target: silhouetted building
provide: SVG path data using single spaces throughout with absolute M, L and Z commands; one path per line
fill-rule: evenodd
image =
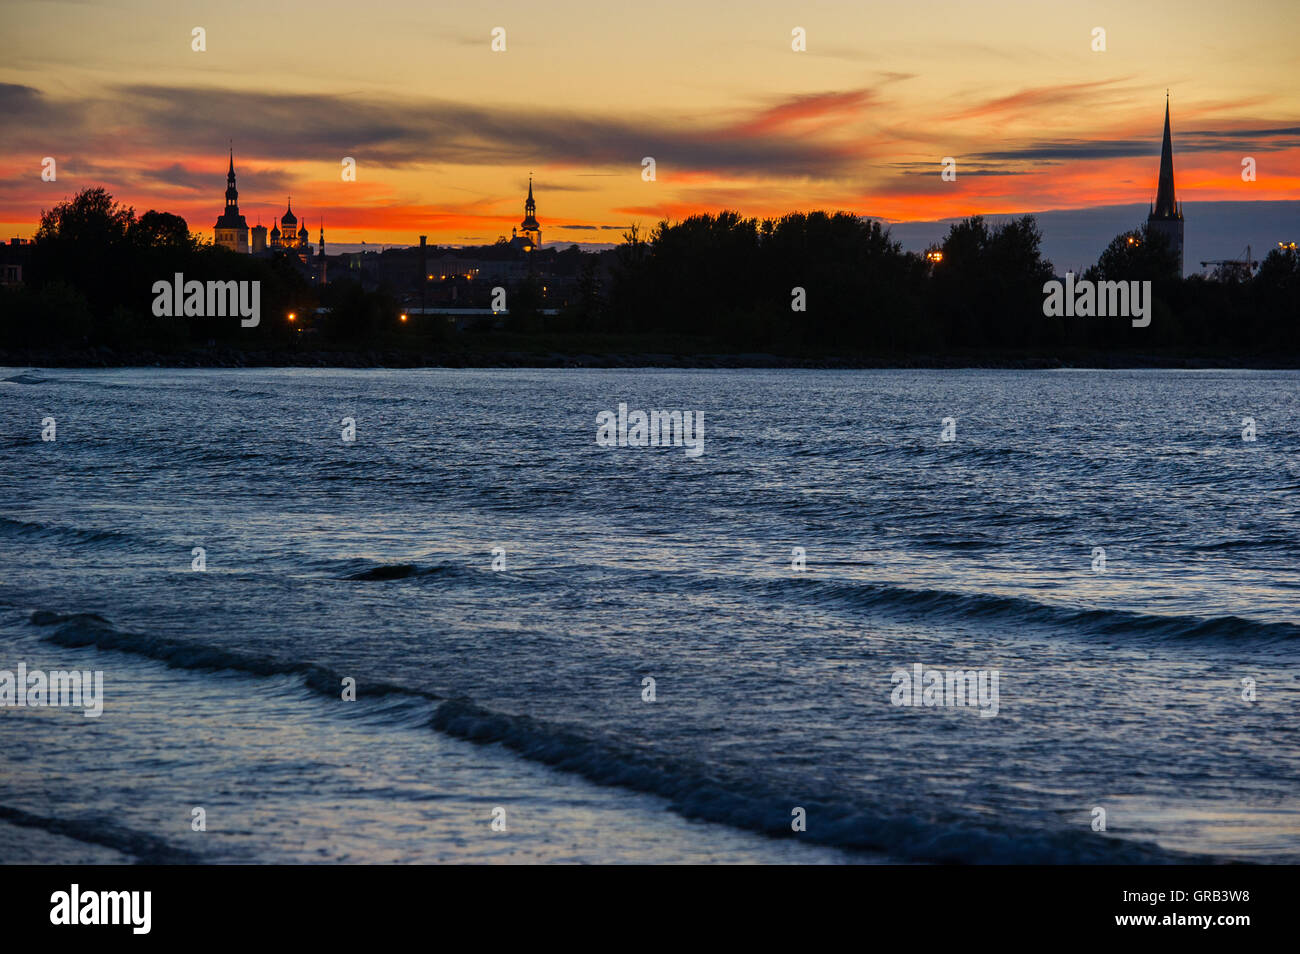
M 318 268 L 319 269 L 317 279 L 319 284 L 326 284 L 327 280 L 327 263 L 323 231 L 323 220 L 321 221 L 319 233 L 319 245 L 317 258 Z
M 303 250 L 309 250 L 309 233 L 304 221 L 301 227 L 295 231 L 298 221 L 291 208 L 291 197 L 288 198 L 286 211 L 278 220 L 278 227 L 273 227 L 271 234 L 270 248 L 274 250 L 296 251 Z
M 528 193 L 525 205 L 525 217 L 517 229 L 512 230 L 511 245 L 526 252 L 530 252 L 541 246 L 541 229 L 536 217 L 536 204 L 533 196 L 532 183 L 532 177 L 530 176 Z
M 1149 230 L 1164 235 L 1177 256 L 1180 276 L 1183 270 L 1184 222 L 1182 209 L 1175 199 L 1171 130 L 1168 97 L 1167 97 L 1165 121 L 1156 200 L 1151 207 L 1147 223 Z
M 305 221 L 299 226 L 299 220 L 292 210 L 289 196 L 285 214 L 274 220 L 270 232 L 259 223 L 250 230 L 243 215 L 239 213 L 237 191 L 232 148 L 230 156 L 224 211 L 214 226 L 214 244 L 239 253 L 259 255 L 272 255 L 278 253 L 288 253 L 304 265 L 311 267 L 313 256 L 309 234 Z M 321 252 L 323 256 L 323 230 L 322 226 Z
M 239 213 L 235 171 L 233 165 L 233 148 L 230 157 L 224 212 L 217 220 L 214 227 L 214 244 L 239 253 L 249 253 L 249 230 L 244 216 Z
M 24 268 L 29 266 L 31 257 L 32 245 L 29 240 L 15 237 L 6 245 L 0 243 L 0 286 L 16 287 L 24 284 Z

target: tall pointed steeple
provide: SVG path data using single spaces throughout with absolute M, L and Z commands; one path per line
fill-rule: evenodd
M 533 194 L 531 173 L 530 175 L 528 193 L 525 205 L 525 219 L 520 223 L 519 230 L 522 231 L 528 246 L 528 250 L 541 245 L 541 233 L 540 226 L 536 218 L 536 205 Z
M 238 194 L 236 186 L 236 174 L 233 165 L 233 146 L 231 146 L 230 152 L 227 182 L 227 187 L 225 195 L 226 203 L 226 212 L 231 214 L 238 215 L 238 211 L 237 202 Z
M 327 265 L 326 254 L 323 230 L 323 219 L 320 220 L 319 243 L 319 249 L 318 253 L 319 261 L 319 280 L 322 285 L 327 284 Z
M 224 209 L 214 225 L 214 244 L 243 254 L 249 251 L 248 240 L 249 232 L 245 217 L 239 213 L 235 171 L 233 164 L 233 143 L 230 148 Z
M 1175 194 L 1169 98 L 1167 92 L 1166 109 L 1156 198 L 1150 209 L 1147 225 L 1149 231 L 1163 236 L 1177 255 L 1179 274 L 1182 275 L 1184 243 L 1184 222 L 1182 209 L 1176 200 Z
M 1164 218 L 1174 218 L 1178 213 L 1175 197 L 1171 131 L 1168 96 L 1167 96 L 1163 138 L 1156 201 L 1151 214 Z

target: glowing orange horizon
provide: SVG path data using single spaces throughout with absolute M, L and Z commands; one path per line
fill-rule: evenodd
M 787 183 L 740 182 L 698 171 L 660 180 L 685 197 L 611 206 L 606 215 L 590 221 L 564 214 L 568 192 L 548 193 L 544 181 L 535 186 L 545 245 L 621 241 L 622 231 L 635 222 L 645 231 L 662 219 L 678 221 L 691 215 L 731 209 L 758 220 L 803 210 L 845 211 L 890 222 L 932 221 L 981 214 L 1008 214 L 1148 203 L 1154 192 L 1157 160 L 1120 159 L 1080 161 L 1012 175 L 987 176 L 963 171 L 962 157 L 957 157 L 957 181 L 942 182 L 937 163 L 931 176 L 900 175 L 877 190 L 860 192 L 811 187 L 803 197 Z M 408 200 L 383 182 L 355 183 L 352 204 L 340 205 L 335 184 L 314 177 L 293 183 L 293 211 L 316 243 L 323 222 L 328 243 L 415 244 L 422 233 L 434 244 L 486 244 L 511 233 L 522 217 L 523 194 L 442 205 Z M 1179 199 L 1184 202 L 1289 200 L 1300 194 L 1300 147 L 1266 153 L 1267 173 L 1254 182 L 1241 181 L 1239 154 L 1199 153 L 1178 157 L 1176 168 Z M 192 231 L 211 239 L 212 225 L 221 209 L 226 156 L 186 160 L 181 171 L 213 179 L 211 196 L 146 191 L 104 184 L 117 200 L 141 213 L 151 208 L 182 215 Z M 18 235 L 31 236 L 37 225 L 29 210 L 48 209 L 82 187 L 99 184 L 63 177 L 56 183 L 38 183 L 7 192 L 0 204 L 0 220 Z M 240 208 L 251 226 L 260 222 L 269 228 L 285 208 L 283 195 L 268 196 L 256 187 L 259 168 L 272 168 L 273 163 L 237 159 Z M 554 169 L 552 177 L 564 177 L 564 170 Z M 142 168 L 139 162 L 121 168 Z

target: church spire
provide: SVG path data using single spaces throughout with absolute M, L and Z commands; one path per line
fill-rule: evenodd
M 1169 100 L 1167 91 L 1166 109 L 1156 201 L 1151 208 L 1146 229 L 1163 237 L 1176 257 L 1178 264 L 1178 275 L 1182 275 L 1184 246 L 1184 221 L 1182 208 L 1177 204 L 1175 196 Z
M 1169 101 L 1167 93 L 1166 109 L 1156 202 L 1152 214 L 1159 218 L 1176 218 L 1178 213 L 1175 197 Z
M 214 224 L 214 244 L 238 253 L 248 253 L 248 228 L 245 217 L 239 213 L 236 177 L 233 162 L 233 143 L 231 143 L 228 159 L 227 187 L 225 191 L 225 208 Z
M 236 176 L 233 164 L 233 146 L 231 146 L 229 161 L 227 181 L 227 188 L 225 194 L 226 213 L 238 215 L 238 209 L 237 202 L 238 194 L 236 184 Z
M 528 251 L 541 245 L 541 233 L 540 226 L 536 218 L 536 205 L 533 194 L 532 177 L 530 172 L 528 193 L 525 205 L 525 217 L 518 228 L 522 233 Z

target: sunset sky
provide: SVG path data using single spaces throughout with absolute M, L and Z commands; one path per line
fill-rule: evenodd
M 102 185 L 134 208 L 175 211 L 207 238 L 222 207 L 227 143 L 233 139 L 242 214 L 269 226 L 290 195 L 314 242 L 323 216 L 329 243 L 478 242 L 493 241 L 518 224 L 531 169 L 545 243 L 615 242 L 627 225 L 728 208 L 759 217 L 815 208 L 842 209 L 899 222 L 969 215 L 1145 203 L 1154 195 L 1166 87 L 1171 91 L 1178 198 L 1189 203 L 1292 200 L 1300 193 L 1300 5 L 1294 2 L 1060 3 L 889 2 L 539 3 L 321 2 L 11 2 L 0 41 L 0 226 L 10 235 L 30 236 L 41 211 L 88 185 Z M 1242 157 L 1257 158 L 1258 181 L 1242 182 Z M 40 180 L 44 156 L 57 158 L 57 182 Z M 357 182 L 340 180 L 344 156 L 357 159 Z M 957 159 L 957 182 L 939 178 L 944 156 Z M 507 51 L 491 51 L 491 30 L 505 27 Z M 807 31 L 807 53 L 790 49 L 795 26 Z M 1106 29 L 1106 52 L 1091 51 L 1093 27 Z M 206 29 L 206 53 L 190 49 L 194 27 Z M 656 182 L 640 177 L 644 156 L 657 160 Z

